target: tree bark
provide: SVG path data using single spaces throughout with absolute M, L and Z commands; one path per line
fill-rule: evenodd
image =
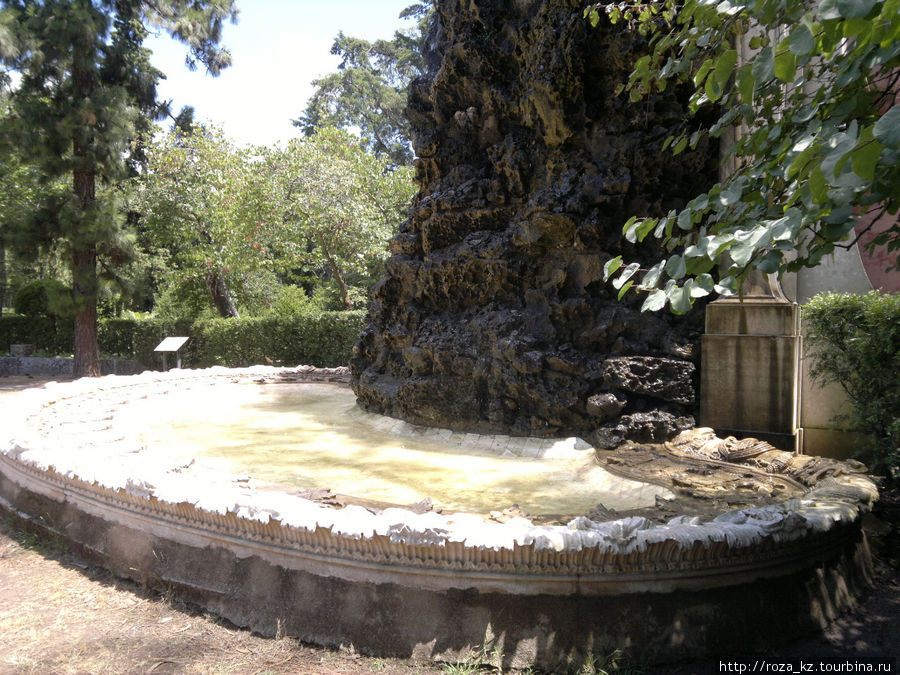
M 216 271 L 206 272 L 204 278 L 211 298 L 215 306 L 221 317 L 226 318 L 240 318 L 238 311 L 231 295 L 225 282 L 224 275 L 220 272 Z
M 76 311 L 74 318 L 74 377 L 100 377 L 100 362 L 98 342 L 97 307 L 96 299 L 97 279 L 96 264 L 97 260 L 96 247 L 93 245 L 75 246 L 72 252 L 71 261 L 73 280 L 73 300 Z M 85 169 L 76 169 L 74 173 L 74 190 L 80 201 L 82 209 L 87 210 L 93 201 L 95 194 L 95 177 L 93 172 Z M 76 142 L 76 157 L 79 143 Z
M 333 277 L 338 285 L 344 307 L 348 311 L 353 309 L 353 303 L 350 298 L 346 284 L 335 259 L 331 254 L 321 233 L 318 238 L 323 254 L 330 267 Z
M 95 291 L 96 285 L 96 251 L 94 247 L 73 251 L 72 257 L 73 285 L 73 298 L 78 309 L 74 317 L 74 377 L 96 377 L 100 375 L 100 361 L 98 343 L 98 329 L 96 295 Z
M 73 281 L 73 299 L 76 312 L 74 319 L 74 377 L 96 377 L 100 375 L 96 297 L 97 285 L 97 256 L 95 242 L 82 243 L 83 233 L 73 232 L 72 237 L 76 243 L 72 247 L 71 262 Z M 76 131 L 73 141 L 73 154 L 75 168 L 73 172 L 73 189 L 83 211 L 88 211 L 95 200 L 95 172 L 88 159 L 89 140 Z M 76 46 L 72 65 L 73 97 L 77 103 L 89 98 L 91 87 L 91 77 L 84 65 L 89 60 L 82 47 Z
M 0 318 L 2 318 L 4 304 L 6 299 L 7 285 L 8 277 L 7 273 L 6 252 L 6 248 L 0 242 Z

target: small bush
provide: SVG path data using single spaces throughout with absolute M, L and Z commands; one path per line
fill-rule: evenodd
M 13 307 L 16 313 L 25 316 L 33 317 L 38 316 L 60 316 L 67 313 L 62 310 L 68 295 L 68 288 L 60 282 L 54 279 L 39 279 L 29 282 L 18 289 L 13 301 Z
M 176 320 L 182 317 L 212 317 L 217 314 L 203 280 L 193 278 L 182 281 L 171 281 L 156 299 L 154 306 L 154 316 L 160 319 Z
M 900 479 L 900 295 L 887 295 L 873 291 L 864 295 L 825 293 L 814 296 L 804 308 L 804 320 L 810 329 L 806 340 L 807 354 L 812 357 L 811 376 L 821 382 L 838 382 L 849 396 L 853 411 L 849 419 L 835 420 L 866 433 L 871 444 L 861 452 L 876 470 L 884 471 L 894 479 Z
M 315 305 L 314 301 L 308 296 L 303 288 L 298 286 L 285 285 L 278 288 L 275 296 L 268 311 L 268 314 L 284 317 L 306 314 L 314 311 L 318 309 Z
M 135 336 L 139 332 L 142 322 L 138 320 L 121 318 L 115 319 L 100 319 L 98 327 L 98 336 L 99 350 L 103 356 L 129 358 L 135 353 Z

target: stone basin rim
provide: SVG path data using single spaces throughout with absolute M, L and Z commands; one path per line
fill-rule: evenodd
M 5 472 L 44 495 L 98 502 L 175 523 L 182 521 L 216 539 L 231 535 L 274 547 L 267 555 L 281 559 L 287 549 L 330 560 L 358 560 L 378 571 L 378 577 L 393 579 L 406 567 L 431 571 L 415 580 L 427 587 L 469 587 L 475 580 L 454 578 L 461 572 L 483 574 L 487 586 L 513 592 L 528 578 L 557 577 L 555 582 L 538 582 L 540 592 L 611 592 L 606 586 L 615 576 L 630 590 L 658 590 L 734 583 L 736 579 L 773 575 L 801 566 L 842 542 L 878 494 L 871 480 L 858 474 L 828 479 L 801 498 L 763 507 L 728 511 L 707 522 L 679 516 L 663 526 L 635 517 L 599 523 L 583 516 L 562 525 L 536 525 L 523 517 L 496 524 L 473 514 L 416 513 L 404 508 L 390 508 L 378 513 L 353 505 L 339 509 L 291 495 L 250 489 L 239 477 L 220 482 L 201 499 L 195 499 L 196 484 L 192 476 L 167 468 L 154 475 L 111 480 L 106 476 L 86 476 L 55 458 L 53 464 L 34 444 L 26 413 L 4 438 L 0 447 Z M 121 393 L 134 386 L 173 383 L 187 378 L 247 382 L 307 381 L 344 381 L 346 369 L 300 368 L 259 367 L 236 369 L 217 367 L 196 371 L 147 372 L 136 376 L 115 376 L 55 384 L 21 392 L 32 415 L 50 402 L 106 392 Z M 340 574 L 357 578 L 349 562 Z

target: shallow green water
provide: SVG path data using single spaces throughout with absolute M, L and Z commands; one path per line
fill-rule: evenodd
M 247 473 L 262 481 L 303 488 L 328 487 L 331 491 L 404 505 L 416 503 L 427 497 L 445 509 L 485 512 L 517 504 L 528 513 L 584 513 L 599 503 L 616 510 L 652 505 L 656 494 L 666 494 L 664 489 L 615 477 L 594 463 L 593 450 L 567 451 L 563 457 L 538 459 L 500 456 L 488 450 L 404 436 L 376 429 L 379 417 L 365 414 L 356 407 L 353 392 L 344 386 L 323 384 L 219 384 L 171 393 L 162 399 L 136 402 L 131 412 L 140 422 L 144 442 L 151 448 L 227 459 L 234 473 Z

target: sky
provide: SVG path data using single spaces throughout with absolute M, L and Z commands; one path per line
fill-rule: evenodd
M 213 122 L 239 143 L 269 145 L 298 137 L 299 131 L 289 120 L 299 117 L 313 91 L 311 80 L 337 69 L 338 58 L 330 54 L 330 48 L 339 31 L 351 36 L 370 40 L 391 38 L 396 30 L 413 27 L 413 20 L 400 20 L 398 14 L 414 0 L 238 0 L 238 24 L 224 27 L 223 43 L 232 53 L 233 64 L 217 77 L 208 76 L 201 66 L 192 73 L 183 65 L 187 48 L 166 34 L 148 37 L 144 44 L 153 51 L 152 64 L 167 75 L 157 87 L 159 99 L 173 99 L 172 110 L 176 113 L 185 105 L 194 106 L 196 122 Z

